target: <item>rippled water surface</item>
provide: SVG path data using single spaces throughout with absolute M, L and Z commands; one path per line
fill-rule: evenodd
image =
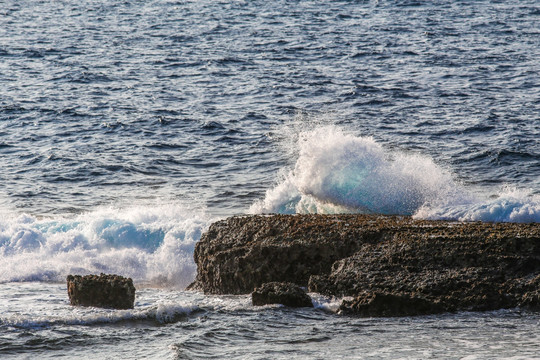
M 436 219 L 540 222 L 540 4 L 536 1 L 353 1 L 243 1 L 239 0 L 153 1 L 60 1 L 8 0 L 0 2 L 0 358 L 49 358 L 65 355 L 70 358 L 230 358 L 533 358 L 539 354 L 538 314 L 512 310 L 490 313 L 465 313 L 416 318 L 362 319 L 344 317 L 327 310 L 336 304 L 322 301 L 318 309 L 252 308 L 247 297 L 212 297 L 181 291 L 194 277 L 193 247 L 213 220 L 234 214 L 277 212 L 376 212 Z M 140 285 L 135 310 L 124 312 L 69 307 L 64 282 L 67 273 L 117 273 L 132 277 Z
M 274 183 L 277 172 L 292 160 L 275 142 L 291 124 L 321 121 L 341 126 L 358 135 L 371 136 L 387 147 L 426 154 L 466 183 L 489 187 L 509 184 L 539 192 L 540 74 L 540 7 L 536 1 L 442 1 L 435 3 L 400 1 L 143 1 L 6 1 L 0 11 L 0 109 L 1 199 L 3 206 L 41 214 L 88 211 L 98 205 L 195 199 L 218 213 L 242 212 Z
M 328 312 L 331 304 L 319 297 L 316 309 L 291 309 L 278 306 L 252 307 L 248 296 L 206 297 L 197 294 L 166 290 L 148 289 L 139 292 L 134 310 L 110 310 L 90 308 L 75 308 L 68 305 L 64 285 L 29 283 L 27 284 L 0 284 L 1 293 L 12 293 L 0 303 L 16 299 L 18 304 L 0 316 L 0 357 L 5 358 L 56 358 L 61 355 L 70 358 L 112 358 L 136 359 L 145 358 L 194 359 L 223 358 L 246 359 L 287 359 L 294 358 L 317 359 L 441 359 L 478 359 L 503 358 L 532 359 L 538 355 L 540 337 L 537 330 L 540 323 L 538 314 L 508 310 L 496 312 L 451 314 L 408 318 L 353 318 Z M 40 307 L 27 307 L 37 300 L 41 303 Z

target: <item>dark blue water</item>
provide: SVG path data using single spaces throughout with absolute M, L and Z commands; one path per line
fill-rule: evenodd
M 93 357 L 97 348 L 102 357 L 149 358 L 351 358 L 488 358 L 538 354 L 538 316 L 517 311 L 487 314 L 454 314 L 430 318 L 373 320 L 351 319 L 334 314 L 336 300 L 322 301 L 314 312 L 252 307 L 246 297 L 217 298 L 181 291 L 194 277 L 193 247 L 214 219 L 244 213 L 352 212 L 401 214 L 437 219 L 540 222 L 540 4 L 536 0 L 512 1 L 251 1 L 45 1 L 0 1 L 0 296 L 0 357 Z M 63 282 L 67 273 L 119 273 L 134 278 L 140 295 L 132 313 L 69 307 Z M 147 348 L 135 351 L 142 338 Z
M 41 214 L 89 211 L 99 205 L 171 201 L 190 198 L 221 214 L 243 212 L 275 182 L 277 172 L 293 160 L 276 146 L 275 138 L 290 122 L 322 118 L 359 136 L 372 136 L 385 147 L 426 154 L 464 183 L 487 187 L 509 185 L 539 193 L 540 136 L 540 7 L 536 1 L 441 1 L 433 4 L 414 1 L 300 1 L 217 1 L 87 1 L 71 2 L 6 1 L 0 11 L 0 105 L 1 203 L 4 208 Z

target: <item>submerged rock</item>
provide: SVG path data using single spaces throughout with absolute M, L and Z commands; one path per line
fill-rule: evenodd
M 260 306 L 270 304 L 280 304 L 291 307 L 313 307 L 311 299 L 303 289 L 297 285 L 290 283 L 271 282 L 263 284 L 262 286 L 254 290 L 252 294 L 252 303 L 256 306 Z
M 197 245 L 195 251 L 195 258 L 198 268 L 197 278 L 190 288 L 216 294 L 241 294 L 268 282 L 288 282 L 307 287 L 309 291 L 332 296 L 352 296 L 355 300 L 342 302 L 341 311 L 367 316 L 414 315 L 463 310 L 481 311 L 515 307 L 540 309 L 540 224 L 490 223 L 471 223 L 417 220 L 407 217 L 364 215 L 275 215 L 234 217 L 213 224 Z
M 84 276 L 76 275 L 67 275 L 67 289 L 71 305 L 88 306 L 121 309 L 130 309 L 134 308 L 135 290 L 132 279 L 116 275 L 111 275 L 101 274 L 99 275 L 88 275 Z

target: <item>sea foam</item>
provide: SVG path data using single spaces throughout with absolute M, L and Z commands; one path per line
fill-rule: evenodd
M 276 186 L 268 190 L 264 198 L 251 206 L 250 213 L 358 213 L 410 215 L 416 218 L 469 221 L 518 222 L 540 222 L 540 198 L 523 191 L 503 189 L 494 197 L 478 194 L 455 181 L 450 171 L 445 169 L 426 156 L 399 151 L 389 151 L 370 137 L 354 136 L 335 126 L 321 126 L 311 130 L 299 132 L 296 142 L 297 151 L 290 151 L 297 157 L 294 166 L 284 173 Z
M 196 268 L 193 258 L 194 246 L 211 221 L 203 212 L 178 205 L 152 207 L 135 207 L 128 209 L 106 208 L 72 217 L 39 218 L 28 215 L 0 215 L 0 282 L 21 281 L 65 281 L 66 274 L 115 273 L 131 277 L 136 281 L 174 287 L 184 287 L 194 279 Z
M 27 329 L 45 328 L 57 325 L 88 325 L 111 324 L 123 322 L 131 322 L 150 321 L 158 324 L 163 324 L 174 323 L 183 320 L 192 313 L 199 310 L 198 306 L 187 304 L 158 302 L 157 304 L 129 310 L 121 310 L 94 308 L 84 308 L 77 311 L 68 312 L 63 308 L 57 310 L 62 315 L 43 314 L 35 315 L 23 314 L 13 315 L 5 317 L 0 317 L 0 325 L 4 325 Z

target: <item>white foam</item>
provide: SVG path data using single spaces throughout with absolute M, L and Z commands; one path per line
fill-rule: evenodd
M 450 174 L 444 171 L 429 158 L 414 154 L 407 154 L 387 151 L 370 137 L 357 137 L 346 133 L 334 126 L 325 126 L 310 131 L 302 132 L 298 139 L 299 154 L 295 166 L 276 187 L 267 192 L 265 199 L 253 205 L 250 211 L 254 213 L 269 212 L 356 212 L 390 214 L 412 214 L 425 203 L 436 199 L 442 191 L 452 191 L 452 182 Z
M 249 213 L 362 213 L 412 215 L 417 218 L 470 221 L 477 220 L 487 221 L 540 222 L 540 199 L 524 191 L 502 191 L 496 199 L 477 194 L 455 182 L 451 173 L 438 165 L 429 157 L 397 151 L 388 151 L 371 138 L 352 135 L 335 126 L 321 126 L 312 130 L 300 131 L 296 140 L 297 151 L 287 151 L 297 156 L 293 168 L 283 172 L 277 185 L 266 192 L 265 198 L 253 204 Z
M 323 310 L 327 312 L 338 313 L 340 306 L 344 299 L 345 298 L 333 297 L 326 296 L 316 293 L 308 293 L 311 298 L 314 308 Z
M 414 214 L 415 218 L 430 219 L 439 219 L 465 221 L 508 222 L 528 223 L 535 222 L 540 222 L 540 196 L 532 195 L 524 190 L 510 189 L 502 189 L 494 199 L 483 197 L 478 197 L 472 201 L 461 201 L 453 199 L 449 199 L 448 203 L 437 204 L 433 206 L 423 206 Z
M 18 314 L 0 318 L 0 324 L 23 328 L 39 328 L 48 327 L 61 324 L 66 325 L 87 325 L 125 322 L 128 321 L 152 321 L 160 324 L 173 323 L 184 319 L 199 308 L 194 305 L 161 301 L 154 305 L 128 310 L 121 310 L 94 308 L 90 307 L 84 308 L 71 308 L 69 312 L 62 309 L 62 316 L 50 314 Z
M 182 288 L 194 279 L 196 268 L 193 259 L 194 246 L 211 221 L 203 212 L 179 205 L 152 207 L 135 207 L 128 209 L 105 208 L 71 218 L 63 217 L 40 219 L 27 215 L 12 216 L 6 215 L 0 216 L 0 281 L 64 281 L 66 274 L 115 273 L 131 277 L 136 281 L 153 282 Z

